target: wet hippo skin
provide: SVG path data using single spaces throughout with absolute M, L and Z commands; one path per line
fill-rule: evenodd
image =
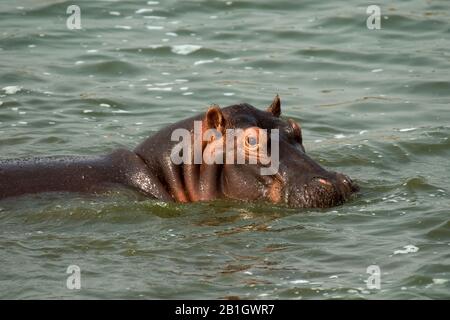
M 56 157 L 0 160 L 0 199 L 28 194 L 47 192 L 66 192 L 97 193 L 120 186 L 129 187 L 147 196 L 165 201 L 189 202 L 214 200 L 219 198 L 252 201 L 265 201 L 297 207 L 329 207 L 341 204 L 359 189 L 346 175 L 325 170 L 307 155 L 303 146 L 301 127 L 294 121 L 281 119 L 281 101 L 277 95 L 271 105 L 265 110 L 260 110 L 248 104 L 238 104 L 223 108 L 212 106 L 204 113 L 168 126 L 142 142 L 132 151 L 121 149 L 116 150 L 107 155 L 90 157 Z M 201 121 L 204 129 L 214 129 L 226 136 L 227 129 L 242 129 L 255 128 L 271 130 L 279 129 L 279 169 L 274 175 L 260 175 L 261 164 L 216 164 L 174 164 L 170 154 L 179 141 L 172 141 L 171 136 L 175 129 L 186 129 L 192 132 L 195 120 Z M 202 148 L 206 148 L 212 141 L 203 143 Z

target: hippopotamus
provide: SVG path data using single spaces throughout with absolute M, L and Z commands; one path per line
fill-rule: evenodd
M 133 189 L 144 195 L 161 201 L 182 203 L 220 199 L 229 199 L 247 201 L 261 201 L 293 207 L 314 208 L 324 208 L 342 204 L 358 190 L 357 186 L 348 176 L 327 170 L 308 156 L 303 145 L 302 129 L 298 123 L 290 119 L 285 120 L 281 116 L 281 102 L 278 94 L 266 110 L 259 110 L 246 102 L 222 108 L 216 105 L 209 107 L 206 112 L 167 126 L 142 142 L 132 151 L 125 149 L 117 149 L 106 155 L 94 156 L 71 156 L 0 160 L 0 199 L 44 192 L 61 192 L 100 193 L 121 186 Z M 260 169 L 265 165 L 257 161 L 252 163 L 174 163 L 173 159 L 174 149 L 179 147 L 179 141 L 174 141 L 173 132 L 177 129 L 183 129 L 193 133 L 195 121 L 201 121 L 205 129 L 213 129 L 226 136 L 228 129 L 240 129 L 255 128 L 278 132 L 278 164 L 277 171 L 263 176 Z M 218 141 L 213 137 L 208 141 L 202 141 L 201 150 Z M 258 145 L 258 140 L 247 138 L 248 149 Z M 221 151 L 226 154 L 230 150 L 226 148 Z

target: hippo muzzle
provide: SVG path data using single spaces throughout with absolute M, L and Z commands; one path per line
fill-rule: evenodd
M 294 207 L 317 208 L 326 208 L 341 205 L 351 197 L 351 195 L 359 190 L 357 185 L 348 177 L 342 174 L 334 172 L 328 172 L 324 174 L 317 175 L 309 174 L 298 179 L 297 176 L 289 177 L 283 191 L 285 202 L 290 206 Z

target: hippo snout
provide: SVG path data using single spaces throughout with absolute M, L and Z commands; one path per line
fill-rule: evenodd
M 347 176 L 340 173 L 332 172 L 326 173 L 326 174 L 311 176 L 289 183 L 286 189 L 287 202 L 290 206 L 310 208 L 326 208 L 340 205 L 350 198 L 351 195 L 359 190 L 358 186 Z

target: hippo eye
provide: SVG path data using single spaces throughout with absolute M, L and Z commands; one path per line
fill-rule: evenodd
M 257 137 L 249 135 L 250 136 L 247 136 L 245 141 L 246 147 L 251 148 L 249 149 L 254 149 L 258 147 L 258 142 Z
M 255 146 L 257 143 L 257 139 L 254 137 L 248 137 L 247 140 L 248 140 L 248 144 L 251 146 Z

